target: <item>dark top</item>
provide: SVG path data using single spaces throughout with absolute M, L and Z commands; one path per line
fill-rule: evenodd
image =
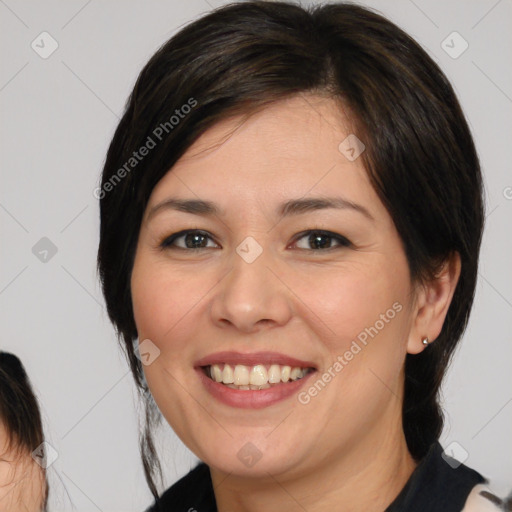
M 488 482 L 484 477 L 474 470 L 444 455 L 443 450 L 439 442 L 435 442 L 427 454 L 420 462 L 399 494 L 384 512 L 460 512 L 463 508 L 469 494 L 475 485 Z M 159 501 L 151 506 L 146 512 L 217 512 L 215 500 L 209 468 L 205 463 L 199 463 L 195 468 L 164 492 Z M 452 461 L 450 465 L 446 460 Z

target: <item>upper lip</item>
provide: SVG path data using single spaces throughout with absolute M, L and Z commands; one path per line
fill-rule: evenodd
M 314 363 L 310 361 L 302 360 L 279 353 L 270 351 L 249 353 L 243 353 L 232 351 L 224 351 L 211 354 L 196 361 L 195 367 L 208 366 L 215 364 L 225 363 L 232 365 L 240 365 L 253 366 L 259 364 L 269 364 L 288 365 L 292 367 L 311 368 L 316 368 Z

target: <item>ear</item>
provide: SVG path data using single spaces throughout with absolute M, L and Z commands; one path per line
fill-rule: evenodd
M 459 253 L 453 252 L 449 258 L 445 261 L 440 271 L 434 279 L 418 287 L 413 316 L 413 321 L 407 345 L 407 352 L 411 354 L 421 353 L 426 346 L 421 342 L 426 336 L 431 343 L 439 336 L 454 293 L 460 276 L 461 265 Z

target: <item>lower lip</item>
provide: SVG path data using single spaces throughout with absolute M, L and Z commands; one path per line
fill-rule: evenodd
M 251 409 L 260 409 L 275 404 L 288 398 L 299 391 L 316 371 L 311 372 L 305 376 L 298 380 L 279 384 L 266 389 L 258 390 L 238 390 L 219 383 L 213 380 L 206 375 L 202 368 L 195 368 L 203 384 L 213 397 L 223 403 L 232 407 Z

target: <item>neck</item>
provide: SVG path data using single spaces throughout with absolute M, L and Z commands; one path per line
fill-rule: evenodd
M 385 439 L 368 435 L 342 456 L 337 455 L 319 465 L 313 470 L 296 479 L 287 479 L 283 476 L 254 479 L 223 474 L 214 468 L 210 468 L 216 499 L 218 512 L 226 512 L 233 510 L 244 512 L 281 512 L 289 509 L 306 510 L 310 512 L 319 512 L 327 510 L 340 510 L 340 504 L 345 512 L 382 512 L 389 506 L 403 488 L 417 464 L 408 451 L 404 435 L 400 424 Z M 374 433 L 383 436 L 382 431 Z

